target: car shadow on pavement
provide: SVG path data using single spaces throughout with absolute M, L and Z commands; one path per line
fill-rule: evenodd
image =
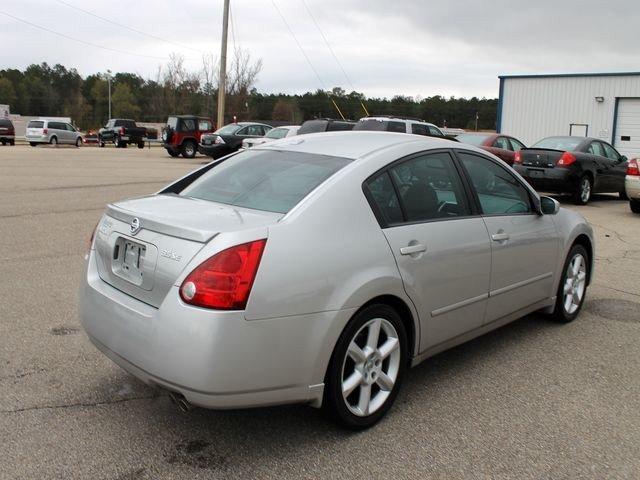
M 264 464 L 265 457 L 273 461 L 311 451 L 329 451 L 363 436 L 367 438 L 374 430 L 398 431 L 398 425 L 410 425 L 422 405 L 435 405 L 436 410 L 454 408 L 444 399 L 441 391 L 453 383 L 456 389 L 483 388 L 470 386 L 484 365 L 498 361 L 504 356 L 519 357 L 512 352 L 527 346 L 539 352 L 538 340 L 544 331 L 561 327 L 538 314 L 534 314 L 430 358 L 415 368 L 409 370 L 396 403 L 385 419 L 371 430 L 358 433 L 343 430 L 333 424 L 318 410 L 302 405 L 236 410 L 217 411 L 197 408 L 183 414 L 165 395 L 142 407 L 148 411 L 147 419 L 136 418 L 150 424 L 160 422 L 166 426 L 172 445 L 162 453 L 167 463 L 223 470 L 239 462 L 256 462 Z M 428 421 L 429 412 L 420 411 L 424 421 Z

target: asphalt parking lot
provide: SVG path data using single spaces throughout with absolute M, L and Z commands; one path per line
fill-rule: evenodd
M 76 310 L 78 285 L 88 238 L 107 202 L 151 192 L 204 162 L 204 156 L 191 160 L 169 158 L 162 149 L 34 148 L 16 146 L 0 148 L 0 478 L 89 478 L 93 479 L 200 478 L 572 478 L 640 478 L 640 239 L 640 217 L 614 196 L 596 196 L 588 206 L 576 207 L 563 200 L 564 206 L 580 210 L 595 227 L 597 246 L 596 274 L 582 313 L 575 323 L 559 326 L 535 314 L 433 358 L 409 372 L 395 407 L 377 427 L 362 433 L 343 432 L 324 420 L 317 410 L 301 406 L 222 412 L 199 410 L 181 414 L 165 395 L 156 393 L 114 365 L 88 342 L 79 325 Z

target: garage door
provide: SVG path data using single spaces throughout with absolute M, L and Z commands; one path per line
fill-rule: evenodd
M 614 145 L 620 153 L 630 158 L 640 158 L 640 99 L 627 99 L 621 98 L 619 101 Z

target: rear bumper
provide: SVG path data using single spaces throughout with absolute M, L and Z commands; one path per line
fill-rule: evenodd
M 28 142 L 33 143 L 48 143 L 50 142 L 50 138 L 47 134 L 46 136 L 25 136 L 25 140 Z
M 571 169 L 561 168 L 549 168 L 545 169 L 539 168 L 533 168 L 519 165 L 515 165 L 514 168 L 536 191 L 544 191 L 560 193 L 575 193 L 578 186 L 578 177 Z
M 175 285 L 170 291 L 162 305 L 157 309 L 136 300 L 105 283 L 98 277 L 93 251 L 89 258 L 86 274 L 81 283 L 79 309 L 81 323 L 94 345 L 121 367 L 147 384 L 180 393 L 192 404 L 204 407 L 220 409 L 252 407 L 291 403 L 309 403 L 318 407 L 322 400 L 324 373 L 336 340 L 330 333 L 335 322 L 345 323 L 354 311 L 348 310 L 248 321 L 240 311 L 217 312 L 185 305 L 180 299 Z
M 13 140 L 15 139 L 15 135 L 4 134 L 0 134 L 0 140 Z
M 640 200 L 640 176 L 631 176 L 627 175 L 625 181 L 625 188 L 628 198 L 636 200 Z

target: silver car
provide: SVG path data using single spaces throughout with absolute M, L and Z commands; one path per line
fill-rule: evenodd
M 243 149 L 250 148 L 254 146 L 285 138 L 291 137 L 296 135 L 298 130 L 299 130 L 300 126 L 280 126 L 272 129 L 263 136 L 264 137 L 248 138 L 243 140 L 241 148 Z
M 580 214 L 561 208 L 555 200 L 540 196 L 502 161 L 478 148 L 441 139 L 381 132 L 335 132 L 288 138 L 248 149 L 208 164 L 153 195 L 109 204 L 94 233 L 80 290 L 80 319 L 92 342 L 113 361 L 144 382 L 166 390 L 184 408 L 193 405 L 220 409 L 294 403 L 322 406 L 343 425 L 353 429 L 370 427 L 388 411 L 396 396 L 406 369 L 437 353 L 540 309 L 562 323 L 574 320 L 581 309 L 592 273 L 595 245 L 591 227 Z
M 27 125 L 25 136 L 30 145 L 34 147 L 40 144 L 50 144 L 54 145 L 61 144 L 70 144 L 78 147 L 82 146 L 83 140 L 82 135 L 74 126 L 67 122 L 61 120 L 41 118 L 29 121 Z

